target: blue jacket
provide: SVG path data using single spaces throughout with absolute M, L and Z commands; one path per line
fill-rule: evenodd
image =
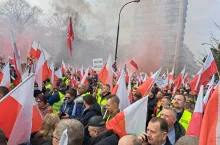
M 75 115 L 73 114 L 74 106 L 75 105 L 74 101 L 70 103 L 67 103 L 65 99 L 61 106 L 60 111 L 61 112 L 67 113 L 68 114 L 70 119 L 72 118 L 79 119 L 83 111 L 83 106 L 82 104 L 78 104 L 77 102 L 76 107 L 76 111 Z

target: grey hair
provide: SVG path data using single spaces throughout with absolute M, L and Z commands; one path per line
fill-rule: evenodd
M 199 143 L 199 137 L 195 136 L 182 136 L 176 143 L 175 145 L 198 145 Z
M 82 84 L 78 84 L 84 89 L 86 89 L 86 85 Z
M 168 110 L 172 111 L 174 116 L 172 117 L 176 118 L 177 114 L 176 110 L 173 108 L 169 106 L 164 106 L 162 110 Z
M 58 124 L 55 129 L 55 133 L 56 137 L 60 139 L 64 130 L 67 129 L 68 139 L 68 145 L 81 145 L 84 139 L 84 128 L 82 124 L 82 123 L 77 120 L 73 119 L 65 119 L 61 120 Z

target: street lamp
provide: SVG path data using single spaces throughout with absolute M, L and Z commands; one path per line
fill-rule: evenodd
M 117 55 L 118 47 L 119 35 L 120 27 L 120 23 L 121 13 L 124 7 L 129 4 L 135 2 L 137 3 L 141 1 L 139 0 L 132 0 L 134 1 L 127 2 L 121 9 L 119 13 L 118 27 L 117 32 L 116 46 L 115 55 L 115 64 L 116 66 Z

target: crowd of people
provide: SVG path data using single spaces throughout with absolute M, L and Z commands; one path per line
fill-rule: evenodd
M 34 89 L 34 96 L 40 111 L 43 117 L 43 123 L 41 129 L 37 132 L 31 134 L 30 145 L 59 145 L 63 134 L 67 129 L 68 145 L 145 145 L 143 144 L 152 145 L 194 145 L 198 144 L 198 138 L 191 136 L 185 136 L 186 131 L 190 122 L 191 117 L 195 106 L 196 96 L 191 92 L 189 87 L 182 87 L 173 94 L 173 87 L 161 90 L 155 83 L 148 95 L 146 126 L 146 132 L 143 132 L 139 137 L 133 134 L 129 134 L 121 138 L 112 130 L 106 130 L 106 123 L 117 115 L 121 110 L 119 110 L 120 98 L 116 95 L 111 93 L 112 89 L 109 84 L 100 84 L 96 73 L 88 75 L 88 84 L 81 84 L 79 78 L 74 86 L 69 87 L 71 72 L 67 71 L 63 74 L 63 78 L 59 78 L 56 82 L 56 87 L 51 87 L 53 86 L 49 78 L 44 81 L 42 91 L 38 89 L 38 84 L 35 82 Z M 131 104 L 132 104 L 144 97 L 140 92 L 136 91 L 137 87 L 132 83 L 132 97 Z M 4 86 L 0 86 L 0 100 L 9 92 L 8 88 Z M 7 139 L 4 135 L 3 131 L 0 131 L 0 141 L 1 145 L 6 144 Z

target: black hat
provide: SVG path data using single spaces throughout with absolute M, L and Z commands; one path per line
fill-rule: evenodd
M 95 116 L 91 118 L 90 118 L 87 126 L 100 127 L 105 126 L 105 122 L 103 118 L 100 116 Z

